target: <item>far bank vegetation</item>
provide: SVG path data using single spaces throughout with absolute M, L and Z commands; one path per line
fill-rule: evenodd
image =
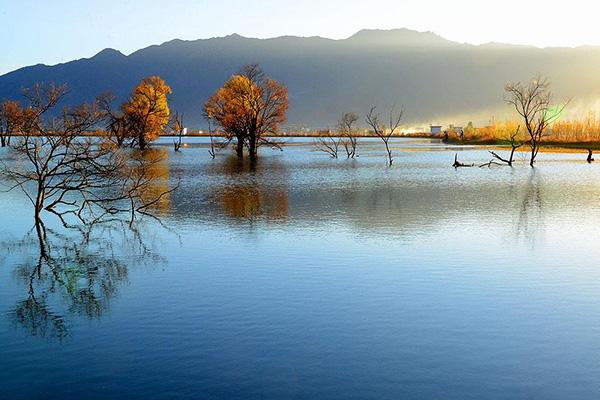
M 100 94 L 95 103 L 100 116 L 97 123 L 81 134 L 105 137 L 118 147 L 130 147 L 145 150 L 158 138 L 165 135 L 175 136 L 173 147 L 178 153 L 185 147 L 184 136 L 206 135 L 211 137 L 210 154 L 213 159 L 218 151 L 229 148 L 241 159 L 246 154 L 252 162 L 258 158 L 260 146 L 281 149 L 283 143 L 279 137 L 292 136 L 315 136 L 315 148 L 334 158 L 354 159 L 360 156 L 360 143 L 358 138 L 367 137 L 379 138 L 388 166 L 394 162 L 389 139 L 398 136 L 432 137 L 451 143 L 485 144 L 506 146 L 510 152 L 492 154 L 497 162 L 512 165 L 515 151 L 524 152 L 527 148 L 532 165 L 539 150 L 544 146 L 561 146 L 591 149 L 600 148 L 600 116 L 594 112 L 575 119 L 560 119 L 568 102 L 554 103 L 549 81 L 542 77 L 535 77 L 529 81 L 506 84 L 505 100 L 514 110 L 514 119 L 502 121 L 493 121 L 484 127 L 469 123 L 463 128 L 448 128 L 433 136 L 426 132 L 405 134 L 401 129 L 402 108 L 388 117 L 388 109 L 382 107 L 384 118 L 380 118 L 376 108 L 343 112 L 334 129 L 309 131 L 305 129 L 284 129 L 289 105 L 287 88 L 284 83 L 269 78 L 259 65 L 248 65 L 243 67 L 220 87 L 197 112 L 203 114 L 209 127 L 208 132 L 194 133 L 184 126 L 182 113 L 170 108 L 171 88 L 161 77 L 153 76 L 143 79 L 123 102 L 117 102 L 116 97 L 109 93 Z M 32 105 L 22 106 L 19 100 L 7 99 L 0 102 L 0 147 L 11 146 L 15 137 L 22 135 L 25 122 L 31 119 Z

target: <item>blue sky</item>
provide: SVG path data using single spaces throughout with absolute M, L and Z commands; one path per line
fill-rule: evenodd
M 0 0 L 0 46 L 3 56 L 0 60 L 0 74 L 28 65 L 39 63 L 54 64 L 92 55 L 109 46 L 127 54 L 152 44 L 158 44 L 175 38 L 190 39 L 206 38 L 236 33 L 252 37 L 271 37 L 285 35 L 311 36 L 315 35 L 337 39 L 347 37 L 363 28 L 410 28 L 423 31 L 433 31 L 449 39 L 477 44 L 491 41 L 544 46 L 557 46 L 600 45 L 600 31 L 597 27 L 598 6 L 587 0 L 572 0 L 567 3 L 530 0 L 479 1 L 467 0 L 440 1 L 426 0 L 377 0 L 359 1 L 325 0 L 285 1 L 263 0 L 221 0 L 217 1 L 197 0 L 107 0 L 103 1 L 91 0 L 16 1 Z M 526 15 L 536 15 L 535 19 L 527 21 Z

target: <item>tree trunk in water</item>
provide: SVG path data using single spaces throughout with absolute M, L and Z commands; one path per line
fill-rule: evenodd
M 42 257 L 46 257 L 47 255 L 46 251 L 45 238 L 44 226 L 41 217 L 41 212 L 43 208 L 44 198 L 43 191 L 42 193 L 39 189 L 36 199 L 34 214 L 35 226 L 38 239 L 40 247 L 40 252 Z
M 252 163 L 256 162 L 257 158 L 257 140 L 256 136 L 251 136 L 250 139 L 249 147 L 249 151 L 250 159 Z
M 146 147 L 146 142 L 145 138 L 143 134 L 142 134 L 140 135 L 139 136 L 139 146 L 141 150 L 144 150 Z
M 243 138 L 242 140 L 239 136 L 237 140 L 236 150 L 236 154 L 238 158 L 242 159 L 243 157 Z
M 249 146 L 248 150 L 250 154 L 250 161 L 254 164 L 258 158 L 258 136 L 255 134 L 251 134 L 250 137 Z
M 40 255 L 45 258 L 47 255 L 45 240 L 45 236 L 44 232 L 43 223 L 41 219 L 40 213 L 36 208 L 35 215 L 35 227 L 37 236 L 40 248 Z
M 512 148 L 510 156 L 508 163 L 508 166 L 512 167 L 513 165 L 514 154 L 517 148 L 516 149 L 515 145 L 512 145 Z
M 1 147 L 5 147 L 6 145 L 6 140 L 4 136 L 2 135 L 0 135 L 0 143 Z
M 393 158 L 392 153 L 389 148 L 389 146 L 387 142 L 385 142 L 385 145 L 388 157 L 389 164 L 390 168 L 393 164 Z

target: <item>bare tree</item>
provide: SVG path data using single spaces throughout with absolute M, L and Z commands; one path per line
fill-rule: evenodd
M 510 134 L 506 139 L 506 140 L 511 147 L 510 155 L 508 159 L 504 158 L 498 154 L 494 151 L 489 151 L 493 158 L 498 161 L 512 167 L 514 159 L 514 152 L 525 144 L 523 141 L 517 139 L 519 135 L 520 127 L 519 125 L 514 133 Z M 495 163 L 493 160 L 488 163 L 481 166 L 490 166 Z
M 358 122 L 359 118 L 356 113 L 351 112 L 349 113 L 344 113 L 338 122 L 338 130 L 348 159 L 355 158 L 356 154 L 357 143 L 356 130 L 356 123 Z
M 391 150 L 389 147 L 389 140 L 397 131 L 400 125 L 404 110 L 401 108 L 399 112 L 396 113 L 393 107 L 390 111 L 389 118 L 389 127 L 386 127 L 385 124 L 380 121 L 380 115 L 376 111 L 376 107 L 372 107 L 367 115 L 366 120 L 367 124 L 372 128 L 376 136 L 382 140 L 386 149 L 389 166 L 392 166 L 393 162 L 393 155 Z
M 175 152 L 180 152 L 182 144 L 182 137 L 185 133 L 185 129 L 183 121 L 183 114 L 176 112 L 173 117 L 172 124 L 172 128 L 175 134 L 177 135 L 173 142 Z
M 455 157 L 454 162 L 452 166 L 456 169 L 458 168 L 473 167 L 476 165 L 474 164 L 466 164 L 459 161 L 458 160 L 458 155 L 459 154 L 455 153 Z
M 550 83 L 548 79 L 538 76 L 526 85 L 520 82 L 516 83 L 510 83 L 505 86 L 506 98 L 506 102 L 513 105 L 518 114 L 522 117 L 525 127 L 530 138 L 529 143 L 531 149 L 530 166 L 533 167 L 542 142 L 543 137 L 551 124 L 558 119 L 560 115 L 566 106 L 566 104 L 553 108 L 551 104 L 552 100 L 552 93 L 550 89 Z
M 208 152 L 212 159 L 215 159 L 217 151 L 226 148 L 231 142 L 235 136 L 225 133 L 224 135 L 220 135 L 221 132 L 215 130 L 213 123 L 214 123 L 213 117 L 205 112 L 204 116 L 207 122 L 208 129 L 210 141 L 210 147 Z M 217 140 L 214 136 L 223 136 L 225 140 Z
M 337 159 L 342 138 L 329 129 L 325 132 L 315 140 L 315 147 L 320 151 L 329 154 L 331 158 Z
M 131 138 L 132 134 L 130 131 L 128 121 L 122 110 L 115 110 L 112 105 L 115 100 L 115 96 L 111 93 L 107 92 L 99 96 L 97 100 L 98 106 L 104 113 L 105 128 L 107 133 L 107 137 L 119 147 L 123 146 L 127 140 Z
M 65 227 L 70 227 L 67 218 L 72 217 L 83 224 L 96 222 L 105 217 L 125 212 L 131 212 L 131 223 L 136 213 L 146 214 L 147 208 L 172 190 L 167 190 L 150 199 L 143 193 L 152 183 L 152 179 L 146 175 L 153 161 L 134 157 L 104 140 L 85 134 L 103 120 L 106 114 L 102 111 L 97 102 L 63 110 L 60 117 L 44 119 L 44 114 L 56 105 L 67 91 L 64 86 L 48 85 L 37 85 L 25 92 L 32 114 L 24 125 L 23 134 L 10 146 L 17 161 L 10 163 L 0 162 L 0 178 L 10 183 L 9 190 L 19 189 L 27 196 L 34 208 L 34 222 L 43 256 L 45 252 L 46 231 L 41 215 L 43 210 L 58 216 Z

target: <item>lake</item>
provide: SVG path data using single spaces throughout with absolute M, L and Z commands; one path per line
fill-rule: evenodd
M 541 153 L 535 170 L 522 161 L 514 167 L 451 168 L 456 152 L 461 162 L 482 164 L 491 158 L 484 148 L 452 146 L 424 139 L 393 139 L 394 167 L 387 167 L 383 145 L 375 139 L 361 139 L 356 160 L 334 159 L 313 150 L 312 139 L 292 139 L 282 152 L 263 148 L 256 170 L 237 162 L 227 149 L 210 159 L 206 139 L 188 138 L 180 155 L 173 152 L 170 139 L 163 139 L 151 149 L 167 157 L 155 172 L 180 188 L 155 206 L 160 220 L 145 218 L 133 232 L 118 226 L 95 227 L 88 245 L 48 215 L 44 218 L 54 234 L 51 244 L 57 263 L 38 269 L 31 207 L 20 192 L 0 193 L 0 397 L 8 399 L 492 399 L 599 399 L 600 393 L 600 164 L 586 164 L 587 153 Z

